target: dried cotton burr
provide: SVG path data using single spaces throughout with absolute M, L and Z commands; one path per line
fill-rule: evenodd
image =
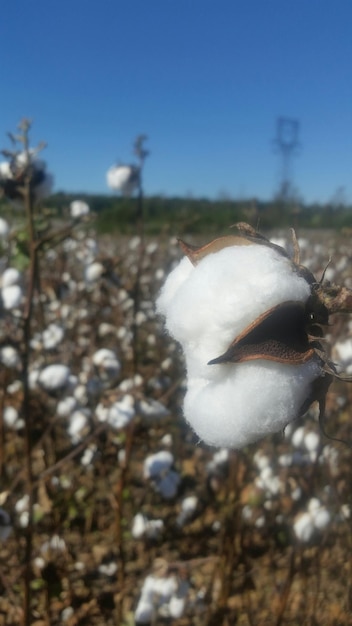
M 319 401 L 320 417 L 324 414 L 326 392 L 334 377 L 338 377 L 335 367 L 328 357 L 320 341 L 331 313 L 352 311 L 352 291 L 345 288 L 318 282 L 308 269 L 300 265 L 298 245 L 293 232 L 294 258 L 290 257 L 284 248 L 271 242 L 246 224 L 241 223 L 237 225 L 238 234 L 219 238 L 199 249 L 180 241 L 185 257 L 168 277 L 157 301 L 157 311 L 165 317 L 167 330 L 181 345 L 185 354 L 187 373 L 187 390 L 184 401 L 184 414 L 197 435 L 208 444 L 223 447 L 239 448 L 285 428 L 287 424 L 302 416 L 314 401 Z

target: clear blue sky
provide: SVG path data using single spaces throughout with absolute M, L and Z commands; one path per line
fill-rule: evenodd
M 0 147 L 9 147 L 6 135 L 25 116 L 33 118 L 32 142 L 43 139 L 49 143 L 44 155 L 55 176 L 57 190 L 109 193 L 105 180 L 106 169 L 116 161 L 132 162 L 132 142 L 138 133 L 148 133 L 151 153 L 145 168 L 145 190 L 147 194 L 158 193 L 215 197 L 223 191 L 234 197 L 271 198 L 278 184 L 279 158 L 273 149 L 276 119 L 280 115 L 300 120 L 301 151 L 293 163 L 294 180 L 305 201 L 327 201 L 339 187 L 344 185 L 348 201 L 352 201 L 352 0 L 342 0 L 110 0 L 12 0 L 2 7 L 0 26 L 1 78 L 0 105 Z

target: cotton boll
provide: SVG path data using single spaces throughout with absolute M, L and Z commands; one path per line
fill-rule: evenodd
M 107 563 L 102 563 L 98 568 L 99 573 L 110 577 L 115 575 L 115 574 L 117 570 L 117 566 L 116 562 L 111 561 L 113 562 Z
M 60 390 L 68 384 L 70 375 L 70 371 L 68 367 L 62 364 L 53 364 L 44 368 L 41 372 L 38 379 L 39 383 L 45 390 L 50 392 Z
M 6 310 L 13 310 L 19 307 L 22 301 L 22 288 L 18 285 L 14 284 L 9 286 L 3 287 L 1 290 L 1 297 L 3 308 Z
M 298 515 L 294 523 L 293 528 L 295 534 L 298 539 L 303 542 L 309 542 L 313 536 L 315 528 L 311 515 L 307 512 Z
M 104 266 L 99 262 L 92 262 L 85 267 L 84 274 L 85 279 L 87 283 L 93 283 L 99 280 L 103 274 L 104 274 L 105 270 Z
M 72 413 L 70 417 L 67 431 L 73 443 L 79 443 L 82 439 L 85 433 L 88 424 L 88 420 L 90 416 L 90 412 L 88 410 L 84 410 L 76 410 Z
M 304 446 L 308 452 L 317 454 L 320 444 L 320 438 L 317 432 L 310 432 L 305 435 L 304 440 Z
M 17 284 L 21 281 L 21 273 L 15 268 L 10 267 L 6 269 L 5 269 L 1 277 L 1 284 L 2 288 Z
M 151 539 L 157 539 L 160 535 L 163 530 L 164 526 L 164 522 L 161 520 L 148 520 L 145 516 L 139 513 L 133 518 L 132 529 L 132 536 L 136 539 L 140 539 L 144 537 Z
M 310 294 L 309 285 L 304 279 L 294 273 L 290 261 L 269 248 L 252 245 L 240 247 L 232 246 L 204 257 L 195 268 L 187 258 L 183 259 L 179 266 L 169 278 L 157 304 L 160 312 L 167 312 L 167 326 L 172 335 L 185 346 L 186 352 L 190 352 L 196 361 L 198 372 L 202 363 L 208 377 L 213 375 L 206 370 L 212 370 L 206 363 L 223 353 L 234 339 L 249 323 L 279 303 L 292 300 L 305 302 Z M 245 281 L 243 279 L 245 267 Z
M 51 350 L 56 348 L 60 344 L 64 337 L 64 331 L 62 327 L 57 324 L 52 323 L 44 330 L 42 335 L 43 341 L 43 345 L 46 350 Z
M 61 417 L 68 417 L 75 409 L 77 405 L 77 402 L 75 398 L 76 397 L 68 396 L 58 402 L 56 410 L 58 416 Z
M 163 498 L 167 499 L 171 499 L 175 497 L 177 493 L 180 482 L 180 475 L 176 471 L 170 470 L 161 477 L 158 478 L 155 482 L 155 486 L 157 490 Z
M 4 219 L 0 217 L 0 238 L 4 240 L 5 239 L 8 237 L 10 229 L 8 224 L 5 219 Z
M 171 597 L 169 604 L 169 614 L 171 618 L 176 619 L 180 619 L 184 613 L 186 601 L 185 598 L 174 596 Z
M 160 452 L 150 455 L 145 459 L 144 464 L 144 469 L 143 473 L 145 478 L 153 478 L 160 475 L 164 472 L 170 469 L 174 462 L 174 458 L 171 452 L 167 451 L 160 451 Z
M 16 204 L 21 207 L 23 206 L 23 188 L 25 177 L 31 167 L 31 188 L 35 202 L 44 198 L 51 194 L 54 180 L 52 174 L 46 171 L 46 164 L 44 160 L 38 158 L 34 150 L 30 149 L 29 151 L 24 151 L 18 154 L 12 163 L 6 162 L 0 163 L 0 185 L 3 187 L 5 195 Z
M 18 430 L 24 427 L 24 420 L 19 418 L 18 412 L 16 408 L 11 406 L 6 406 L 3 410 L 3 416 L 4 424 L 9 428 L 14 430 Z
M 140 171 L 136 166 L 130 165 L 116 165 L 111 167 L 110 167 L 107 173 L 107 183 L 110 188 L 115 191 L 118 191 L 125 195 L 132 195 L 134 191 L 138 188 L 140 180 Z
M 320 507 L 317 511 L 314 512 L 313 518 L 315 527 L 320 530 L 324 530 L 329 524 L 331 520 L 331 516 L 329 511 L 324 507 Z
M 97 450 L 97 445 L 93 444 L 85 450 L 81 458 L 81 464 L 84 466 L 90 466 Z
M 168 330 L 182 345 L 186 358 L 188 382 L 184 405 L 185 417 L 198 435 L 208 444 L 239 448 L 270 434 L 284 429 L 287 424 L 301 414 L 302 408 L 311 396 L 313 382 L 323 374 L 320 357 L 314 354 L 297 365 L 288 360 L 283 363 L 267 358 L 257 358 L 240 362 L 208 363 L 227 352 L 232 343 L 249 325 L 275 307 L 287 302 L 301 303 L 303 308 L 310 295 L 311 289 L 308 281 L 300 275 L 291 261 L 269 246 L 250 244 L 241 246 L 231 245 L 202 256 L 194 266 L 186 257 L 169 276 L 157 302 L 158 311 L 165 315 Z
M 304 427 L 298 427 L 294 432 L 291 439 L 293 446 L 297 448 L 302 446 L 304 442 L 305 432 L 305 431 Z
M 17 514 L 20 514 L 26 511 L 28 511 L 29 501 L 29 496 L 26 494 L 16 502 L 15 506 L 15 510 Z
M 149 398 L 140 401 L 138 406 L 141 416 L 145 419 L 151 419 L 149 420 L 157 419 L 161 419 L 165 418 L 170 415 L 170 411 L 161 403 L 159 401 Z
M 111 382 L 117 379 L 120 373 L 121 365 L 116 356 L 114 352 L 110 349 L 102 348 L 95 352 L 93 356 L 93 363 L 98 369 L 99 375 L 101 379 L 105 382 Z
M 72 218 L 76 219 L 84 216 L 88 214 L 90 210 L 89 205 L 85 202 L 81 200 L 75 200 L 70 203 L 70 213 Z
M 4 345 L 0 350 L 0 361 L 5 367 L 10 368 L 15 368 L 19 365 L 20 361 L 20 356 L 17 350 L 13 346 L 9 345 Z
M 226 376 L 218 381 L 207 381 L 203 379 L 189 379 L 187 392 L 184 402 L 184 412 L 194 430 L 206 443 L 222 447 L 226 446 L 236 448 L 244 446 L 274 432 L 282 430 L 290 420 L 295 419 L 310 391 L 312 382 L 320 375 L 321 370 L 319 365 L 313 361 L 299 366 L 290 365 L 278 366 L 275 362 L 258 360 L 237 365 L 228 364 Z
M 177 517 L 176 522 L 179 526 L 182 526 L 193 517 L 197 508 L 198 504 L 198 498 L 195 496 L 188 496 L 182 500 L 181 506 L 181 510 Z
M 130 422 L 133 418 L 135 414 L 134 403 L 134 399 L 132 395 L 127 395 L 120 400 L 112 404 L 108 411 L 107 420 L 113 428 L 118 430 L 126 427 Z

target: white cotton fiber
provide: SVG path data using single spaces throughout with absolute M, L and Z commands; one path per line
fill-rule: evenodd
M 241 332 L 263 314 L 280 303 L 291 301 L 305 303 L 310 295 L 310 285 L 298 272 L 291 261 L 269 246 L 253 244 L 242 246 L 234 245 L 209 254 L 194 265 L 185 257 L 169 276 L 157 302 L 158 312 L 166 316 L 166 326 L 171 335 L 182 344 L 186 359 L 188 383 L 184 404 L 185 417 L 198 435 L 207 443 L 212 445 L 239 448 L 269 434 L 283 429 L 287 423 L 298 416 L 304 403 L 309 396 L 312 382 L 321 375 L 321 366 L 318 358 L 314 357 L 302 365 L 294 365 L 262 359 L 238 363 L 224 363 L 208 365 L 209 361 L 222 355 Z
M 259 360 L 245 363 L 217 365 L 208 367 L 227 368 L 226 376 L 216 381 L 189 379 L 188 388 L 184 403 L 185 416 L 201 439 L 212 445 L 238 448 L 255 441 L 271 433 L 284 429 L 288 422 L 296 418 L 309 392 L 312 381 L 320 375 L 320 366 L 314 362 L 296 366 L 279 364 L 271 361 Z

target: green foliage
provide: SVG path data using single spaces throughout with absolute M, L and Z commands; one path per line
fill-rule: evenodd
M 285 228 L 292 226 L 306 228 L 331 228 L 335 229 L 352 228 L 352 207 L 344 206 L 334 207 L 330 204 L 296 205 L 275 200 L 265 202 L 254 199 L 250 200 L 237 200 L 221 199 L 211 200 L 204 198 L 197 199 L 176 197 L 151 196 L 143 198 L 146 233 L 150 235 L 165 234 L 176 234 L 180 236 L 184 233 L 218 235 L 228 232 L 230 226 L 239 221 L 245 221 L 264 230 L 280 227 Z M 132 235 L 136 232 L 137 210 L 137 199 L 109 195 L 67 194 L 59 191 L 46 201 L 45 209 L 58 218 L 69 216 L 69 203 L 78 198 L 87 202 L 97 218 L 96 227 L 99 234 L 116 233 Z M 9 205 L 1 204 L 0 213 L 9 219 Z

